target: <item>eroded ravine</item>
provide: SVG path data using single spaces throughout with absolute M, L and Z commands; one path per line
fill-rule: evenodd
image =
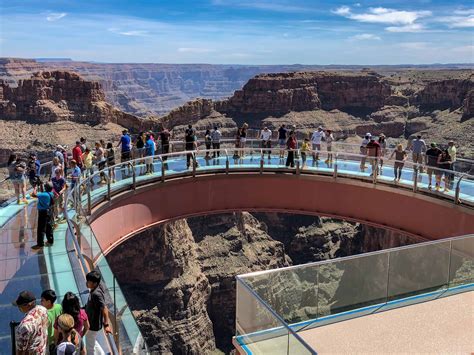
M 412 239 L 389 231 L 338 220 L 300 215 L 243 212 L 199 217 L 169 223 L 143 232 L 113 250 L 108 257 L 111 266 L 137 319 L 142 332 L 152 352 L 159 354 L 197 354 L 230 353 L 232 349 L 231 339 L 235 331 L 235 275 L 253 271 L 269 269 L 350 255 L 414 243 Z

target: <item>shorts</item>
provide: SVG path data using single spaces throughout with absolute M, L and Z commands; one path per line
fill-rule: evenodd
M 126 151 L 121 153 L 121 160 L 122 162 L 127 161 L 129 161 L 131 158 L 131 153 L 130 151 Z
M 431 175 L 434 174 L 439 174 L 439 170 L 436 170 L 436 167 L 428 166 L 427 167 L 427 174 Z
M 149 156 L 145 157 L 145 164 L 153 164 L 153 158 L 152 156 Z
M 313 142 L 312 146 L 313 150 L 321 150 L 321 144 L 314 144 Z
M 286 145 L 286 140 L 284 139 L 279 139 L 279 143 L 280 147 L 285 147 Z

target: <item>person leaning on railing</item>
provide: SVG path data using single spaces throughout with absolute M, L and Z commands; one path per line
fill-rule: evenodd
M 311 151 L 311 147 L 310 143 L 309 138 L 305 137 L 303 142 L 301 146 L 301 153 L 302 163 L 302 167 L 303 169 L 306 165 L 307 156 Z
M 268 159 L 271 159 L 271 142 L 272 132 L 266 125 L 263 130 L 260 132 L 260 136 L 262 148 L 266 148 L 269 150 L 263 150 L 263 154 L 264 156 L 267 152 L 268 154 Z
M 19 157 L 15 154 L 11 154 L 8 161 L 8 166 L 9 180 L 13 183 L 17 204 L 24 203 L 28 204 L 28 200 L 26 198 L 26 179 L 25 175 L 26 171 L 26 163 Z M 20 192 L 22 195 L 24 199 L 20 200 Z
M 376 141 L 374 136 L 371 136 L 370 139 L 369 143 L 367 145 L 367 156 L 369 157 L 369 161 L 371 165 L 372 169 L 370 176 L 375 176 L 379 174 L 378 167 L 378 159 L 380 158 L 381 152 L 381 148 L 379 142 Z
M 432 189 L 432 178 L 433 172 L 436 176 L 437 173 L 436 168 L 438 168 L 438 158 L 441 153 L 441 151 L 437 146 L 437 144 L 433 142 L 431 145 L 430 149 L 427 150 L 425 155 L 426 159 L 427 172 L 429 181 L 428 189 Z M 438 180 L 437 182 L 436 180 L 436 190 L 439 190 Z
M 440 189 L 441 185 L 441 181 L 444 174 L 444 179 L 445 185 L 444 192 L 448 192 L 449 190 L 450 184 L 451 172 L 448 172 L 451 170 L 452 164 L 451 158 L 448 153 L 447 150 L 445 150 L 441 152 L 441 153 L 438 157 L 437 163 L 439 168 L 444 170 L 437 170 L 436 172 L 437 190 Z

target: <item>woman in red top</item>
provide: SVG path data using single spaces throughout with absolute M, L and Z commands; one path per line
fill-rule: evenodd
M 287 157 L 286 163 L 286 167 L 294 167 L 294 160 L 295 152 L 297 147 L 297 143 L 296 136 L 294 131 L 292 131 L 287 141 L 288 156 Z

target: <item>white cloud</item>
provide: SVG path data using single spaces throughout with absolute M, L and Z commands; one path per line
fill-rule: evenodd
M 350 37 L 350 39 L 359 40 L 381 40 L 381 38 L 380 37 L 373 34 L 363 33 L 365 34 L 360 34 Z
M 442 17 L 438 19 L 441 22 L 445 23 L 448 27 L 453 28 L 465 28 L 474 27 L 474 14 L 470 14 L 472 15 L 464 16 L 452 16 Z
M 429 47 L 429 43 L 425 42 L 404 42 L 406 43 L 401 43 L 397 44 L 397 46 L 404 49 L 413 50 L 425 50 Z
M 389 26 L 384 29 L 390 32 L 400 33 L 405 32 L 422 32 L 426 31 L 425 27 L 423 25 L 419 24 L 407 24 L 409 25 L 399 26 Z
M 215 52 L 215 50 L 208 48 L 202 48 L 184 47 L 179 47 L 177 51 L 181 53 L 203 53 L 208 53 Z
M 126 36 L 147 36 L 149 33 L 149 31 L 143 30 L 122 30 L 119 28 L 112 27 L 107 29 L 110 32 L 121 35 Z
M 346 6 L 341 6 L 332 12 L 338 15 L 345 16 L 350 15 L 351 11 L 350 7 Z
M 363 13 L 353 13 L 350 8 L 346 6 L 342 6 L 332 12 L 337 14 L 360 22 L 388 24 L 395 25 L 408 25 L 412 24 L 417 20 L 421 18 L 430 16 L 433 14 L 429 11 L 406 11 L 380 7 L 373 8 L 369 8 L 367 12 Z
M 132 31 L 128 31 L 118 32 L 118 33 L 125 36 L 146 36 L 148 33 L 148 31 L 138 30 L 130 30 Z
M 47 21 L 52 22 L 57 21 L 67 16 L 67 13 L 63 13 L 65 12 L 61 13 L 49 13 L 46 18 Z

